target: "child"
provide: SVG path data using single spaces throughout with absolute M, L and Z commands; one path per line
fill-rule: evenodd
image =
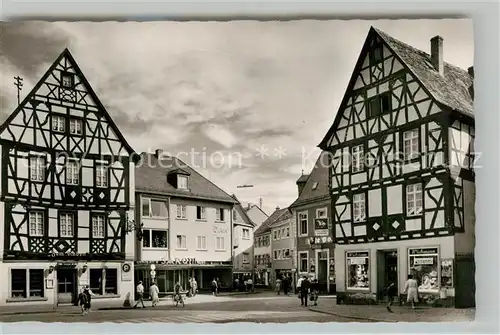
M 392 309 L 391 308 L 394 298 L 397 294 L 397 289 L 394 282 L 387 287 L 386 292 L 388 300 L 387 309 L 388 311 L 392 313 Z

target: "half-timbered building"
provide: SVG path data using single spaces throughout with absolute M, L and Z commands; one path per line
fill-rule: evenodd
M 120 300 L 127 299 L 133 291 L 133 249 L 126 249 L 128 215 L 133 205 L 134 171 L 133 152 L 93 90 L 69 51 L 65 49 L 20 104 L 0 127 L 1 170 L 0 213 L 3 223 L 0 229 L 1 251 L 0 276 L 3 278 L 0 305 L 35 303 L 42 304 L 61 304 L 73 302 L 83 285 L 89 285 L 96 297 Z
M 460 307 L 474 305 L 474 202 L 475 197 L 474 174 L 474 159 L 473 68 L 466 71 L 443 61 L 443 38 L 436 36 L 430 40 L 430 55 L 402 42 L 372 27 L 369 32 L 334 122 L 319 147 L 331 152 L 330 187 L 336 246 L 335 252 L 337 291 L 337 298 L 343 300 L 348 295 L 365 293 L 369 299 L 382 299 L 383 288 L 393 281 L 402 293 L 408 275 L 412 273 L 417 279 L 421 296 L 427 301 L 449 301 Z
M 334 248 L 332 229 L 331 212 L 331 203 L 329 189 L 329 152 L 324 151 L 319 156 L 310 174 L 301 176 L 297 181 L 299 195 L 295 202 L 290 206 L 295 222 L 296 255 L 295 255 L 298 275 L 312 277 L 317 278 L 322 292 L 335 292 L 335 271 Z

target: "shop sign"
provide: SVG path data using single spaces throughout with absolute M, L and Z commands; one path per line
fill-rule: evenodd
M 73 268 L 77 266 L 77 262 L 57 262 L 56 266 L 59 268 L 64 268 L 62 267 L 69 268 Z
M 366 260 L 368 260 L 364 257 L 350 257 L 349 260 L 351 265 L 362 265 L 366 264 Z
M 227 227 L 222 227 L 215 225 L 213 227 L 213 233 L 216 234 L 229 234 L 229 228 Z
M 414 261 L 413 265 L 433 265 L 434 263 L 434 259 L 431 257 L 418 257 L 420 258 L 415 258 Z
M 329 235 L 328 222 L 328 218 L 316 218 L 315 221 L 315 235 L 318 236 L 327 236 Z
M 322 244 L 331 243 L 333 242 L 333 240 L 331 236 L 323 236 L 319 237 L 311 237 L 308 239 L 308 243 L 313 246 Z
M 423 255 L 434 254 L 438 254 L 438 248 L 416 248 L 414 249 L 410 249 L 409 252 L 410 255 Z
M 147 264 L 156 265 L 154 264 L 161 265 L 198 265 L 205 264 L 205 261 L 198 261 L 194 258 L 176 258 L 172 260 L 148 261 L 137 261 L 136 264 Z
M 347 258 L 362 257 L 369 257 L 369 255 L 368 251 L 364 251 L 362 252 L 347 252 Z
M 121 280 L 124 281 L 132 281 L 133 279 L 134 274 L 131 270 L 131 265 L 128 263 L 124 263 L 122 266 L 121 276 Z

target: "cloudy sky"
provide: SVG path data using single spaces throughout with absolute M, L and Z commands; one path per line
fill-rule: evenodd
M 18 75 L 24 78 L 24 95 L 28 92 L 64 48 L 68 47 L 102 102 L 134 149 L 139 152 L 160 148 L 180 157 L 229 193 L 235 193 L 241 201 L 257 203 L 262 196 L 265 210 L 270 214 L 276 206 L 286 207 L 297 198 L 296 180 L 303 169 L 308 173 L 320 152 L 316 147 L 332 123 L 368 30 L 372 25 L 401 40 L 427 52 L 430 48 L 430 38 L 440 34 L 444 39 L 444 56 L 446 61 L 466 69 L 473 64 L 473 37 L 472 22 L 468 20 L 334 21 L 305 21 L 269 22 L 245 21 L 223 22 L 79 23 L 57 22 L 1 23 L 0 28 L 0 58 L 1 66 L 0 97 L 0 122 L 4 121 L 16 106 L 16 93 L 12 77 Z M 237 189 L 242 184 L 251 184 L 253 188 Z

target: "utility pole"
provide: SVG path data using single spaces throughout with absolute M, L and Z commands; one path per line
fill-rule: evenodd
M 23 84 L 22 82 L 23 80 L 24 79 L 18 76 L 13 78 L 15 79 L 14 85 L 17 87 L 17 96 L 18 106 L 20 103 L 20 91 L 22 90 Z

